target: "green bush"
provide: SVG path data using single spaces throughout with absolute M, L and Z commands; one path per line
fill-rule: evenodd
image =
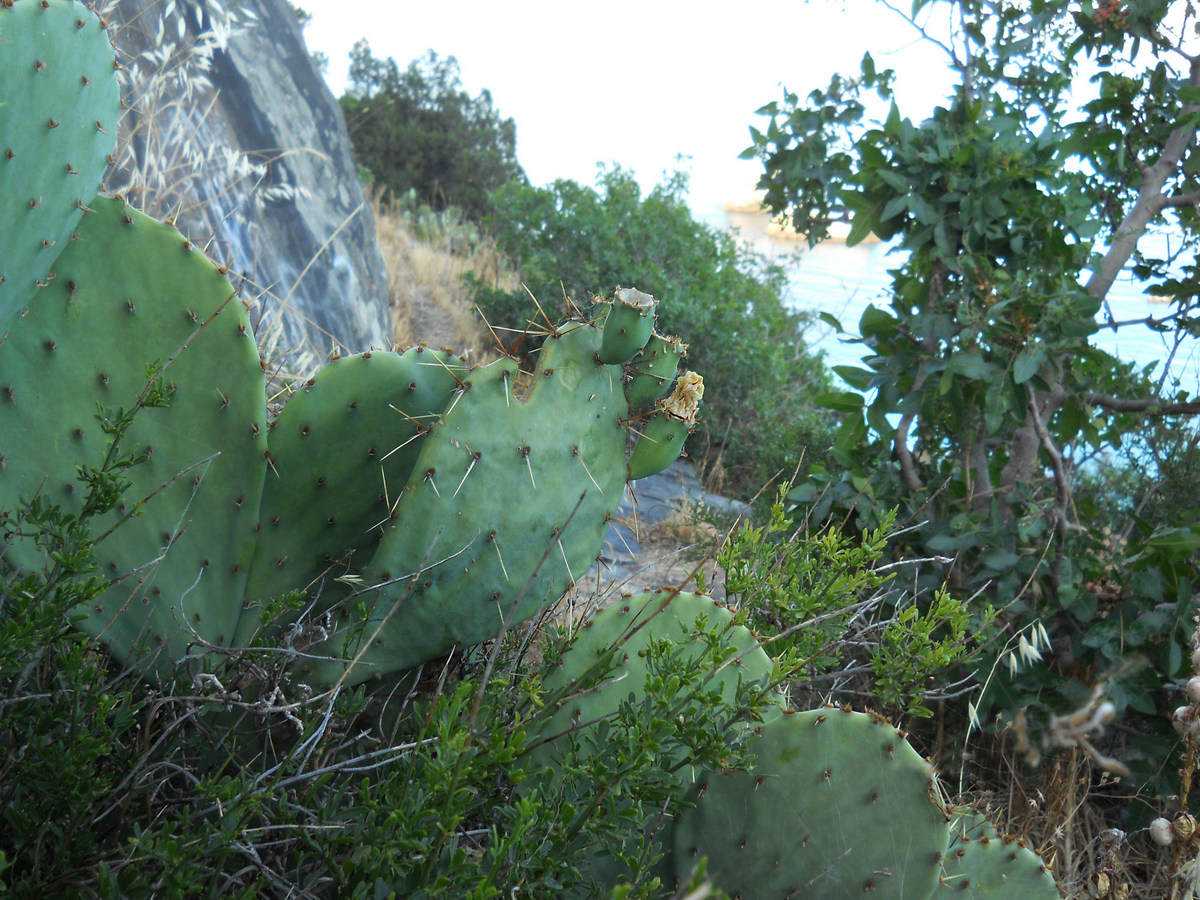
M 686 366 L 702 372 L 706 380 L 705 415 L 691 443 L 692 452 L 721 460 L 730 490 L 750 492 L 784 469 L 789 473 L 803 455 L 809 462 L 823 457 L 830 442 L 827 414 L 816 411 L 809 398 L 827 389 L 829 381 L 822 361 L 805 347 L 802 332 L 807 319 L 784 304 L 785 273 L 728 235 L 696 222 L 685 202 L 687 179 L 679 173 L 644 196 L 631 172 L 616 167 L 602 172 L 597 189 L 562 180 L 545 189 L 511 181 L 496 193 L 495 210 L 485 221 L 501 248 L 521 269 L 525 286 L 548 311 L 559 308 L 565 296 L 585 308 L 593 295 L 610 291 L 617 285 L 633 286 L 665 300 L 658 330 L 689 337 Z M 528 292 L 505 293 L 476 280 L 472 284 L 473 298 L 493 327 L 517 330 L 500 334 L 512 346 L 527 327 L 531 333 L 518 343 L 522 353 L 536 348 L 538 324 L 530 325 Z
M 46 545 L 53 567 L 41 572 L 5 570 L 0 582 L 0 891 L 19 896 L 108 897 L 460 897 L 664 896 L 662 844 L 642 836 L 642 828 L 681 802 L 680 770 L 746 767 L 745 728 L 773 703 L 757 688 L 725 697 L 709 683 L 732 654 L 720 626 L 693 642 L 657 641 L 642 685 L 603 722 L 580 723 L 580 737 L 565 744 L 553 778 L 528 760 L 562 703 L 611 684 L 622 654 L 610 653 L 579 681 L 548 688 L 571 636 L 548 627 L 534 640 L 522 633 L 461 652 L 423 671 L 401 673 L 369 685 L 314 694 L 292 672 L 297 653 L 286 644 L 229 651 L 214 671 L 151 685 L 113 663 L 99 643 L 70 627 L 71 612 L 106 587 L 94 568 L 89 521 L 121 497 L 122 473 L 142 457 L 117 452 L 123 427 L 113 422 L 113 451 L 103 469 L 80 474 L 97 499 L 83 516 L 66 516 L 39 500 L 1 518 L 9 541 L 17 533 Z M 723 555 L 745 607 L 736 620 L 763 626 L 781 680 L 813 674 L 807 636 L 818 635 L 824 672 L 837 660 L 861 659 L 862 629 L 845 630 L 845 611 L 879 605 L 884 576 L 871 572 L 882 536 L 867 536 L 861 548 L 832 532 L 819 539 L 786 539 L 781 498 L 765 529 L 745 529 Z M 890 643 L 920 673 L 891 696 L 916 698 L 932 655 L 913 643 L 913 632 Z M 954 647 L 940 647 L 953 658 L 962 654 L 961 630 L 948 615 Z M 627 882 L 608 895 L 608 880 L 617 870 Z
M 148 455 L 119 449 L 138 410 L 104 419 L 112 444 L 103 466 L 78 473 L 88 493 L 80 515 L 69 515 L 39 499 L 0 516 L 0 566 L 9 542 L 34 540 L 47 551 L 44 571 L 0 567 L 0 895 L 77 897 L 500 897 L 518 889 L 536 898 L 586 890 L 592 861 L 602 848 L 622 856 L 635 881 L 623 896 L 661 896 L 652 868 L 656 849 L 629 839 L 630 830 L 672 799 L 679 787 L 661 764 L 668 757 L 711 767 L 737 759 L 729 729 L 748 712 L 717 700 L 704 704 L 706 719 L 683 730 L 669 713 L 680 699 L 703 690 L 713 663 L 677 652 L 660 655 L 655 672 L 665 686 L 644 703 L 627 706 L 604 729 L 624 751 L 610 755 L 568 753 L 562 764 L 573 773 L 569 793 L 548 784 L 519 792 L 529 734 L 552 715 L 561 696 L 540 686 L 567 646 L 565 636 L 547 636 L 530 655 L 527 636 L 513 635 L 486 648 L 466 648 L 427 676 L 408 671 L 371 686 L 315 693 L 290 672 L 298 656 L 289 643 L 230 651 L 213 671 L 189 676 L 186 664 L 157 687 L 115 664 L 99 642 L 72 628 L 70 618 L 108 586 L 93 556 L 92 522 L 121 502 L 129 469 L 145 462 Z M 146 405 L 164 405 L 170 397 L 157 390 L 148 392 Z M 601 666 L 588 683 L 602 682 L 608 671 Z M 715 636 L 710 652 L 723 652 Z
M 474 220 L 491 208 L 491 193 L 509 179 L 525 178 L 516 158 L 516 126 L 512 119 L 502 119 L 486 89 L 473 98 L 462 88 L 458 64 L 454 57 L 440 58 L 432 50 L 401 72 L 394 59 L 375 60 L 366 41 L 358 41 L 351 54 L 351 90 L 340 99 L 356 161 L 370 173 L 374 182 L 398 196 L 415 189 L 421 201 L 438 211 L 452 205 Z
M 899 533 L 895 510 L 884 513 L 878 527 L 853 536 L 834 525 L 813 526 L 788 499 L 791 484 L 783 484 L 760 523 L 743 522 L 718 551 L 716 560 L 725 573 L 725 590 L 730 601 L 746 611 L 751 626 L 800 689 L 825 690 L 830 686 L 871 697 L 870 704 L 894 716 L 932 716 L 925 704 L 939 695 L 938 677 L 973 656 L 992 630 L 994 612 L 985 606 L 976 611 L 939 589 L 934 602 L 919 610 L 904 588 L 892 582 L 899 567 L 883 564 L 889 544 Z M 910 578 L 925 571 L 920 562 L 904 566 Z

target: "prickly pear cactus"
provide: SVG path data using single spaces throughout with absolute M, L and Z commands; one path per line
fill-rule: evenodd
M 628 414 L 620 368 L 598 362 L 601 330 L 588 322 L 572 321 L 545 342 L 532 385 L 522 397 L 518 392 L 517 363 L 506 358 L 466 374 L 437 426 L 427 435 L 408 484 L 399 498 L 374 556 L 365 568 L 355 602 L 368 601 L 374 608 L 365 629 L 365 644 L 331 642 L 337 655 L 362 664 L 351 680 L 398 669 L 495 637 L 504 628 L 528 619 L 562 594 L 593 563 L 626 482 L 624 417 Z
M 0 2 L 0 216 L 0 492 L 0 509 L 13 510 L 39 496 L 74 513 L 83 507 L 78 469 L 102 466 L 110 447 L 95 410 L 138 409 L 121 449 L 145 453 L 119 511 L 92 523 L 110 589 L 83 613 L 81 624 L 127 662 L 158 650 L 147 666 L 161 678 L 179 661 L 250 640 L 260 627 L 262 601 L 298 589 L 314 588 L 310 612 L 339 611 L 336 634 L 317 649 L 329 658 L 310 667 L 308 677 L 358 681 L 492 638 L 555 600 L 594 561 L 628 478 L 654 473 L 674 460 L 693 419 L 702 386 L 696 376 L 683 376 L 675 395 L 631 417 L 625 384 L 637 398 L 656 396 L 671 382 L 671 348 L 645 349 L 655 322 L 655 298 L 631 288 L 618 291 L 603 324 L 569 321 L 545 343 L 532 387 L 519 391 L 517 363 L 507 359 L 474 371 L 439 353 L 365 354 L 338 362 L 301 389 L 276 420 L 268 449 L 264 380 L 245 309 L 220 271 L 177 232 L 95 192 L 115 138 L 118 105 L 112 46 L 94 13 L 64 0 Z M 18 534 L 2 550 L 6 567 L 40 566 L 45 551 Z M 162 375 L 172 394 L 168 408 L 144 408 L 139 400 L 150 381 Z M 628 435 L 642 435 L 627 460 Z
M 3 74 L 4 99 L 0 99 L 0 222 L 6 223 L 0 230 L 0 336 L 11 319 L 28 304 L 38 284 L 48 283 L 55 259 L 70 240 L 86 206 L 98 189 L 116 136 L 120 106 L 113 50 L 103 26 L 94 12 L 78 2 L 20 0 L 14 4 L 0 4 L 0 70 Z
M 699 777 L 686 798 L 696 806 L 681 810 L 673 829 L 673 867 L 682 883 L 702 856 L 708 858 L 708 873 L 716 885 L 736 898 L 784 898 L 810 891 L 812 896 L 894 898 L 898 900 L 926 900 L 938 884 L 939 864 L 946 847 L 946 813 L 938 801 L 932 770 L 892 725 L 879 717 L 830 707 L 802 713 L 791 713 L 766 724 L 750 744 L 756 760 L 752 772 L 712 773 Z
M 965 900 L 1058 900 L 1061 896 L 1053 879 L 1040 857 L 1016 838 L 1001 836 L 983 815 L 964 809 L 952 811 L 947 848 L 944 854 L 939 884 L 930 900 L 951 900 L 956 897 Z
M 37 289 L 24 316 L 12 322 L 0 351 L 0 508 L 11 509 L 39 495 L 71 512 L 80 509 L 84 492 L 76 467 L 102 465 L 110 443 L 98 420 L 98 408 L 132 408 L 148 384 L 147 364 L 157 364 L 172 393 L 169 407 L 139 409 L 122 446 L 127 452 L 140 447 L 149 459 L 127 471 L 132 482 L 118 510 L 92 523 L 97 555 L 111 588 L 84 612 L 80 627 L 106 641 L 121 659 L 136 660 L 140 649 L 154 650 L 152 668 L 162 676 L 185 654 L 231 645 L 241 610 L 241 599 L 252 556 L 266 452 L 265 383 L 245 309 L 222 272 L 176 230 L 136 212 L 118 199 L 95 197 L 52 267 L 47 284 Z M 4 554 L 6 565 L 41 565 L 43 551 L 30 540 L 15 538 Z
M 376 350 L 332 361 L 293 394 L 271 425 L 268 439 L 270 462 L 259 518 L 259 533 L 246 597 L 254 604 L 298 588 L 310 588 L 319 614 L 338 596 L 335 591 L 322 589 L 322 583 L 361 569 L 370 557 L 410 477 L 425 435 L 436 425 L 468 370 L 466 364 L 448 353 L 415 346 L 401 354 Z M 248 639 L 258 620 L 247 615 L 239 638 Z

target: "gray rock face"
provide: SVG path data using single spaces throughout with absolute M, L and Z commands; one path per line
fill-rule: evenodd
M 118 0 L 109 22 L 125 73 L 129 108 L 122 122 L 121 150 L 107 187 L 125 194 L 140 208 L 171 221 L 241 279 L 243 300 L 252 303 L 258 343 L 270 365 L 288 372 L 308 373 L 335 348 L 351 352 L 390 345 L 392 336 L 384 265 L 376 241 L 373 216 L 357 177 L 341 112 L 306 51 L 296 14 L 285 0 L 166 0 Z

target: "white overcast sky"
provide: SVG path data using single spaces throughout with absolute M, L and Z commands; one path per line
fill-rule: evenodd
M 749 144 L 748 125 L 765 122 L 753 111 L 781 95 L 781 85 L 802 93 L 826 85 L 833 72 L 856 73 L 863 52 L 870 49 L 879 67 L 897 68 L 903 111 L 919 120 L 938 102 L 952 82 L 937 48 L 920 41 L 900 17 L 870 0 L 742 0 L 732 3 L 610 0 L 597 4 L 528 0 L 407 3 L 381 0 L 295 0 L 313 18 L 305 33 L 310 51 L 323 51 L 330 60 L 328 79 L 336 96 L 344 91 L 352 44 L 366 37 L 376 58 L 392 57 L 403 67 L 429 49 L 458 59 L 465 88 L 473 94 L 487 87 L 499 112 L 517 122 L 517 156 L 533 184 L 544 185 L 562 177 L 593 185 L 599 163 L 615 162 L 634 170 L 644 188 L 657 183 L 681 153 L 691 177 L 691 205 L 705 219 L 718 213 L 724 201 L 749 201 L 760 166 L 736 157 Z

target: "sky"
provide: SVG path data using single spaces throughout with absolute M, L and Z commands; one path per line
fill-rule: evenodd
M 327 79 L 336 96 L 346 88 L 350 49 L 365 37 L 375 58 L 394 58 L 402 69 L 429 49 L 459 60 L 464 88 L 472 94 L 488 88 L 499 112 L 517 123 L 517 157 L 535 186 L 563 178 L 594 185 L 599 163 L 616 163 L 633 170 L 645 190 L 679 167 L 690 174 L 690 204 L 698 217 L 712 222 L 726 202 L 750 202 L 761 164 L 736 158 L 750 144 L 749 125 L 766 123 L 754 110 L 782 96 L 782 86 L 801 93 L 826 85 L 833 72 L 856 73 L 863 52 L 870 49 L 879 68 L 896 67 L 901 107 L 919 119 L 939 101 L 952 81 L 936 48 L 922 41 L 900 17 L 872 0 L 743 0 L 721 3 L 612 0 L 601 5 L 527 0 L 407 3 L 383 0 L 295 0 L 312 18 L 305 35 L 310 51 L 325 53 L 329 60 Z

